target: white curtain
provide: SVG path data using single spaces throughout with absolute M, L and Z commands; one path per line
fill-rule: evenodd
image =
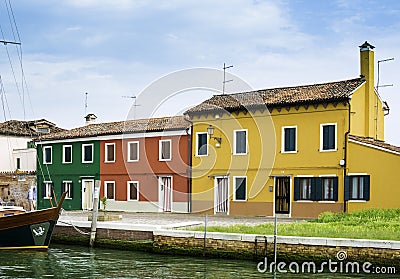
M 228 179 L 226 178 L 217 178 L 217 183 L 216 188 L 217 186 L 216 201 L 216 212 L 220 212 L 227 213 L 228 209 Z
M 163 211 L 166 212 L 171 212 L 172 202 L 172 188 L 171 177 L 162 177 L 162 183 L 164 191 L 163 192 Z

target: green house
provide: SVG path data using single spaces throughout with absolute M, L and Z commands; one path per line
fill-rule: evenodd
M 50 139 L 42 138 L 36 141 L 37 149 L 37 167 L 38 209 L 48 208 L 53 200 L 51 198 L 54 193 L 58 200 L 64 190 L 68 192 L 62 208 L 69 210 L 88 210 L 92 209 L 92 196 L 95 180 L 98 180 L 100 175 L 100 144 L 98 140 L 89 137 L 83 138 L 63 138 L 62 133 L 56 140 L 54 136 Z

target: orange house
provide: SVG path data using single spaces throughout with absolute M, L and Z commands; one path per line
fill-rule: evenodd
M 112 134 L 100 136 L 100 174 L 101 186 L 100 197 L 107 197 L 107 210 L 115 210 L 138 212 L 190 212 L 190 182 L 189 178 L 190 144 L 190 123 L 181 116 L 177 117 L 168 117 L 125 121 L 123 127 L 117 128 L 122 122 L 104 123 L 108 127 L 104 127 Z

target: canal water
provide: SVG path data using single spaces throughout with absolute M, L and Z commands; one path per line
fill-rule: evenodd
M 274 275 L 268 272 L 260 273 L 257 269 L 257 263 L 249 261 L 225 260 L 186 257 L 161 255 L 138 252 L 104 249 L 90 249 L 85 247 L 52 245 L 48 252 L 20 251 L 0 251 L 0 278 L 274 278 Z M 376 274 L 371 276 L 356 274 L 348 275 L 327 273 L 321 274 L 277 274 L 275 278 L 329 278 L 335 279 L 350 278 L 377 278 Z M 378 278 L 390 278 L 388 276 L 384 276 Z

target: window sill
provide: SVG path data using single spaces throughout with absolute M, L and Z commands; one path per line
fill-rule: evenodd
M 357 203 L 364 203 L 368 201 L 364 200 L 348 200 L 348 202 Z
M 297 149 L 296 151 L 281 151 L 281 154 L 297 154 L 298 153 Z
M 139 162 L 139 160 L 127 160 L 127 162 L 130 162 L 128 163 L 133 162 Z
M 72 164 L 72 162 L 62 162 L 62 164 Z
M 172 161 L 172 159 L 159 159 L 160 162 Z
M 202 155 L 196 154 L 195 157 L 207 157 L 208 155 L 209 154 Z
M 318 201 L 318 203 L 320 203 L 333 204 L 337 202 L 335 201 L 333 201 L 328 200 L 324 201 Z
M 245 156 L 250 154 L 248 153 L 233 153 L 233 155 L 241 156 Z
M 92 161 L 86 161 L 88 162 L 85 161 L 81 163 L 84 164 L 90 164 L 94 162 Z
M 339 150 L 336 149 L 322 150 L 320 148 L 319 152 L 323 153 L 330 152 L 336 152 Z
M 104 163 L 115 163 L 115 161 L 104 161 Z
M 232 200 L 232 202 L 241 202 L 239 203 L 247 202 L 247 198 L 246 200 L 234 200 L 236 199 Z
M 294 202 L 305 203 L 313 203 L 313 201 L 311 200 L 298 200 Z
M 138 200 L 128 199 L 130 200 L 126 200 L 129 202 L 138 202 Z

